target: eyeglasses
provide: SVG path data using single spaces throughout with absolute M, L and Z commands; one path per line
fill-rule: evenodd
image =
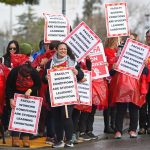
M 10 50 L 16 50 L 16 48 L 12 48 L 14 47 L 10 48 L 8 49 Z

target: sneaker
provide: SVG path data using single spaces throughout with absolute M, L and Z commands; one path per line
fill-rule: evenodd
M 135 131 L 131 131 L 129 132 L 130 138 L 137 138 L 137 133 Z
M 84 141 L 79 139 L 78 139 L 77 135 L 75 133 L 72 135 L 72 139 L 71 139 L 74 145 L 75 144 L 82 143 Z
M 11 135 L 10 131 L 8 130 L 6 130 L 4 134 L 5 134 L 5 137 L 10 137 Z
M 121 139 L 122 136 L 120 132 L 118 130 L 115 134 L 114 138 L 117 139 Z
M 106 133 L 110 134 L 114 133 L 114 130 L 110 127 L 104 129 L 104 133 Z
M 75 132 L 72 136 L 72 141 L 74 144 L 77 139 L 76 136 Z
M 96 140 L 98 137 L 99 136 L 95 136 L 92 132 L 88 132 L 87 134 L 92 140 Z
M 79 138 L 80 139 L 84 141 L 90 141 L 92 139 L 85 133 L 80 133 Z
M 146 134 L 146 129 L 144 128 L 140 128 L 138 132 L 139 135 Z
M 65 146 L 66 147 L 74 147 L 74 145 L 72 141 L 66 141 Z
M 74 144 L 84 143 L 83 142 L 85 141 L 83 140 L 82 140 L 78 138 L 77 139 Z
M 51 145 L 49 146 L 53 146 L 55 141 L 54 142 L 54 138 L 47 137 L 46 140 L 46 142 L 44 143 Z
M 63 148 L 65 145 L 66 144 L 62 141 L 59 142 L 53 145 L 53 148 Z
M 147 134 L 150 134 L 150 127 L 148 127 L 147 130 Z

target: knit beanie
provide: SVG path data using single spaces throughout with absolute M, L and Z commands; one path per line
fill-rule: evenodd
M 20 47 L 20 53 L 23 54 L 30 56 L 28 55 L 30 55 L 32 50 L 32 46 L 30 44 L 26 43 L 21 43 L 19 47 Z

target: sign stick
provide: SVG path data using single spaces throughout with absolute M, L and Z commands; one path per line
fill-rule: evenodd
M 66 104 L 65 106 L 65 110 L 66 118 L 69 118 L 68 113 L 68 109 Z

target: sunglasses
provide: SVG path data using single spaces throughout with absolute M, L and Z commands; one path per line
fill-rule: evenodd
M 16 48 L 9 48 L 9 50 L 16 50 Z

